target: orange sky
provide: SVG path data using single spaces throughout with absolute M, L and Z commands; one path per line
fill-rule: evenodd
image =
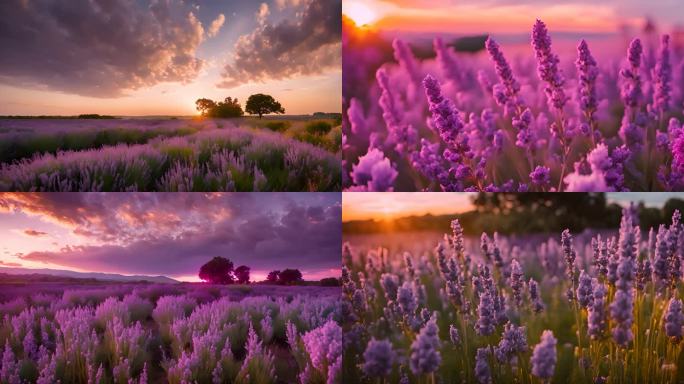
M 623 25 L 641 26 L 644 16 L 650 16 L 667 21 L 668 11 L 673 5 L 665 1 L 654 1 L 654 7 L 647 7 L 635 0 L 608 0 L 597 3 L 578 1 L 542 2 L 531 0 L 513 2 L 504 0 L 478 1 L 457 1 L 439 0 L 435 1 L 363 0 L 345 0 L 342 12 L 360 24 L 366 23 L 368 27 L 384 30 L 395 30 L 415 32 L 432 32 L 469 34 L 482 33 L 508 33 L 527 32 L 537 18 L 542 19 L 557 32 L 569 31 L 578 32 L 615 32 Z
M 473 193 L 452 193 L 430 192 L 413 193 L 391 192 L 384 193 L 380 192 L 344 192 L 342 201 L 343 209 L 342 217 L 343 221 L 374 219 L 390 219 L 412 215 L 423 215 L 427 213 L 438 215 L 468 211 L 472 206 L 469 200 Z

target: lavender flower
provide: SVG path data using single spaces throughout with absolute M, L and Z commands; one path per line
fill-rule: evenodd
M 390 139 L 395 145 L 396 150 L 401 153 L 407 150 L 414 148 L 417 143 L 417 132 L 411 125 L 403 123 L 403 115 L 401 106 L 396 101 L 390 83 L 389 77 L 385 68 L 380 68 L 376 73 L 376 78 L 379 86 L 382 92 L 379 100 L 379 104 L 383 112 L 382 115 L 390 135 Z M 352 98 L 352 102 L 357 100 Z M 349 110 L 352 110 L 351 105 Z
M 547 83 L 545 90 L 549 104 L 558 110 L 562 110 L 568 99 L 564 92 L 563 88 L 565 81 L 558 67 L 559 60 L 557 55 L 552 52 L 551 47 L 551 40 L 545 24 L 541 20 L 537 20 L 533 28 L 532 37 L 532 43 L 538 62 L 537 68 L 540 79 Z
M 583 269 L 580 274 L 579 281 L 576 294 L 578 301 L 579 305 L 583 308 L 587 308 L 591 303 L 593 299 L 592 294 L 592 279 Z
M 421 74 L 417 61 L 411 49 L 407 43 L 400 39 L 394 39 L 392 44 L 394 51 L 394 56 L 395 58 L 410 77 L 413 82 L 418 83 L 420 82 Z
M 453 236 L 452 240 L 453 242 L 453 247 L 455 252 L 458 257 L 464 257 L 465 248 L 464 243 L 463 232 L 462 228 L 458 219 L 456 219 L 451 221 L 451 227 Z
M 545 307 L 540 295 L 538 284 L 534 279 L 530 278 L 528 282 L 528 291 L 531 305 L 534 312 L 538 313 L 544 310 Z
M 478 307 L 478 319 L 475 326 L 477 334 L 482 336 L 486 336 L 490 335 L 494 332 L 496 323 L 497 322 L 495 309 L 493 299 L 489 290 L 485 290 L 480 296 L 480 301 Z
M 532 367 L 532 374 L 541 379 L 552 379 L 554 372 L 557 358 L 556 353 L 556 345 L 557 341 L 554 336 L 552 330 L 544 330 L 542 334 L 540 342 L 534 348 L 531 359 Z
M 383 152 L 376 148 L 369 148 L 367 154 L 359 158 L 359 163 L 352 166 L 352 179 L 355 184 L 369 191 L 392 191 L 394 182 L 398 174 L 391 164 L 389 159 L 385 157 Z
M 578 71 L 579 81 L 579 90 L 578 95 L 580 108 L 583 113 L 586 120 L 585 123 L 588 127 L 591 135 L 592 143 L 595 139 L 594 135 L 598 132 L 594 130 L 596 125 L 595 114 L 598 107 L 598 102 L 596 92 L 596 81 L 599 73 L 596 62 L 591 53 L 585 40 L 581 40 L 578 49 L 578 58 L 576 62 L 576 66 Z
M 509 363 L 516 354 L 521 354 L 527 352 L 528 347 L 526 335 L 526 330 L 524 326 L 516 326 L 510 323 L 506 323 L 502 336 L 502 337 L 497 347 L 495 347 L 495 354 L 499 362 L 504 363 Z
M 441 363 L 441 355 L 439 351 L 440 343 L 438 332 L 439 332 L 435 319 L 431 319 L 420 331 L 417 337 L 411 345 L 410 352 L 409 364 L 412 372 L 417 375 L 428 374 L 437 371 Z
M 418 305 L 415 293 L 415 288 L 413 283 L 407 281 L 403 283 L 401 287 L 399 287 L 397 294 L 397 303 L 398 303 L 403 315 L 407 317 L 414 315 Z
M 393 350 L 390 342 L 386 340 L 377 340 L 373 338 L 369 342 L 363 355 L 364 359 L 364 363 L 361 368 L 368 377 L 381 377 L 388 376 L 392 371 L 393 366 L 396 359 L 396 354 Z
M 666 335 L 668 336 L 673 343 L 677 344 L 681 341 L 683 336 L 684 314 L 682 311 L 682 302 L 678 299 L 673 298 L 669 301 L 667 310 L 664 316 L 664 326 Z
M 529 175 L 530 179 L 532 183 L 538 186 L 545 186 L 550 184 L 550 168 L 543 166 L 537 166 Z
M 576 269 L 575 265 L 576 253 L 572 244 L 572 236 L 569 230 L 567 229 L 562 232 L 561 237 L 561 245 L 563 253 L 564 258 L 566 263 L 566 273 L 568 278 L 573 283 L 575 279 L 575 273 Z
M 461 341 L 460 338 L 458 330 L 453 324 L 451 324 L 449 330 L 450 339 L 451 341 L 454 346 L 459 346 Z
M 588 333 L 592 339 L 602 339 L 605 333 L 608 321 L 605 305 L 607 291 L 606 287 L 594 278 L 592 281 L 592 301 L 588 309 Z
M 670 61 L 670 39 L 669 35 L 663 35 L 661 39 L 661 43 L 658 62 L 656 63 L 653 75 L 654 83 L 653 108 L 656 113 L 662 114 L 668 111 L 670 106 L 671 91 L 672 69 Z
M 613 340 L 619 345 L 626 348 L 633 338 L 633 334 L 631 328 L 633 320 L 633 300 L 632 293 L 624 290 L 618 289 L 615 294 L 613 301 L 610 306 L 610 314 L 615 323 L 612 332 Z
M 489 346 L 484 348 L 478 348 L 476 354 L 475 377 L 479 384 L 491 384 L 492 380 L 491 373 L 488 361 L 489 356 L 491 352 Z
M 495 69 L 500 81 L 495 88 L 494 96 L 497 103 L 506 108 L 506 114 L 512 115 L 521 104 L 521 101 L 519 96 L 520 86 L 513 75 L 512 70 L 500 49 L 499 45 L 490 37 L 485 41 L 485 46 L 495 65 Z
M 389 301 L 397 301 L 397 293 L 399 286 L 398 277 L 392 274 L 383 273 L 380 278 L 380 282 L 385 292 L 386 299 Z
M 524 282 L 522 269 L 520 265 L 517 260 L 513 259 L 511 263 L 511 268 L 509 284 L 513 292 L 513 296 L 518 306 L 522 306 L 522 290 Z
M 448 146 L 454 149 L 452 162 L 459 163 L 466 157 L 470 156 L 470 148 L 467 137 L 464 133 L 464 124 L 460 112 L 457 110 L 452 101 L 444 97 L 442 93 L 439 81 L 430 75 L 427 75 L 423 81 L 424 86 L 429 105 L 429 109 L 432 115 L 434 125 L 438 131 L 441 138 Z

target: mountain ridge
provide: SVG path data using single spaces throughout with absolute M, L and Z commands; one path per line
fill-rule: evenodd
M 168 284 L 176 284 L 181 282 L 174 279 L 161 275 L 156 276 L 140 275 L 127 275 L 111 273 L 91 272 L 81 272 L 65 270 L 42 268 L 32 269 L 34 268 L 8 267 L 0 267 L 0 273 L 4 273 L 12 275 L 22 275 L 39 274 L 74 278 L 89 279 L 93 279 L 105 281 L 134 282 L 147 281 L 145 282 Z

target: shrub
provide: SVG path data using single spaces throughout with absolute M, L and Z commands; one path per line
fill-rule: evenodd
M 326 135 L 332 129 L 332 125 L 325 121 L 314 121 L 306 124 L 306 129 L 307 133 L 311 134 L 320 135 Z

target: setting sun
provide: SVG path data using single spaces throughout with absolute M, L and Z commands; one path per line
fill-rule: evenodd
M 372 9 L 366 5 L 361 3 L 355 2 L 348 3 L 343 3 L 343 13 L 349 17 L 359 26 L 367 25 L 370 24 L 376 20 L 378 16 L 376 12 Z

